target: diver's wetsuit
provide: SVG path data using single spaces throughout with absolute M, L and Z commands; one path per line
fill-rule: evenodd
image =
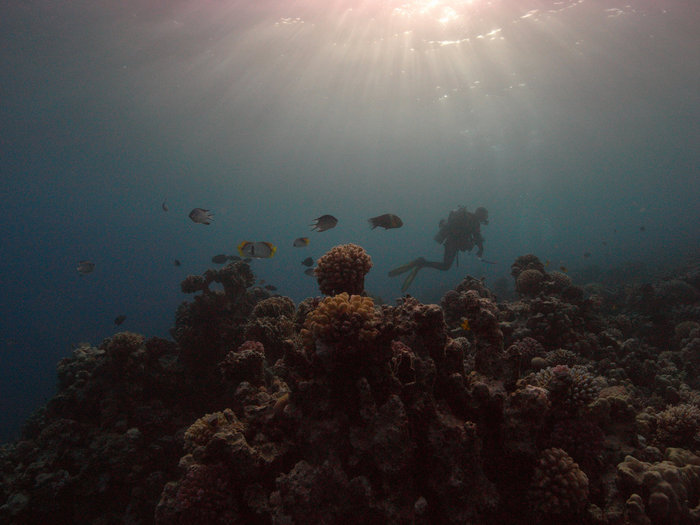
M 464 206 L 451 211 L 447 221 L 440 221 L 440 229 L 434 238 L 438 242 L 444 245 L 443 262 L 427 261 L 420 257 L 418 266 L 434 268 L 443 271 L 449 269 L 453 263 L 458 251 L 471 251 L 474 246 L 478 246 L 477 257 L 481 257 L 483 253 L 483 238 L 480 231 L 480 220 L 476 215 L 467 211 Z
M 401 289 L 404 293 L 414 280 L 419 270 L 426 267 L 434 268 L 438 270 L 448 270 L 452 265 L 459 251 L 470 251 L 474 246 L 478 247 L 477 257 L 481 258 L 483 251 L 483 238 L 480 231 L 480 224 L 488 224 L 488 213 L 486 209 L 480 207 L 473 213 L 468 212 L 464 206 L 451 211 L 447 220 L 440 221 L 440 229 L 434 238 L 439 243 L 444 245 L 443 262 L 429 261 L 421 257 L 394 269 L 389 272 L 389 277 L 394 277 L 406 272 L 410 272 L 404 281 Z

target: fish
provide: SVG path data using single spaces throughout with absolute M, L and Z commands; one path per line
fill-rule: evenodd
M 273 285 L 269 284 L 268 284 L 264 286 L 264 288 L 270 291 L 276 291 L 277 289 L 277 287 Z
M 239 256 L 235 255 L 231 255 L 227 258 L 231 261 L 239 261 L 242 259 Z
M 311 229 L 316 231 L 321 232 L 334 228 L 338 223 L 338 219 L 331 215 L 326 214 L 318 217 L 309 225 L 313 227 Z
M 585 258 L 589 258 L 591 255 L 591 253 L 589 252 L 584 252 L 583 257 Z
M 548 267 L 550 263 L 550 261 L 548 258 L 545 262 L 545 265 L 543 266 Z
M 118 315 L 114 320 L 114 324 L 118 326 L 122 324 L 126 319 L 126 316 L 124 315 Z
M 398 228 L 402 226 L 403 222 L 399 216 L 392 214 L 384 214 L 379 216 L 368 219 L 368 221 L 371 225 L 371 229 L 375 229 L 377 227 L 382 227 L 386 229 Z
M 304 247 L 308 245 L 310 241 L 308 237 L 299 237 L 293 241 L 293 247 Z
M 607 242 L 606 241 L 602 241 L 602 245 L 605 246 L 607 246 Z
M 309 267 L 313 266 L 314 262 L 313 258 L 312 257 L 307 257 L 300 263 L 306 266 Z
M 249 257 L 247 257 L 241 260 L 246 263 L 249 263 L 253 260 Z
M 639 231 L 645 232 L 644 231 L 646 230 L 645 225 L 644 227 L 643 225 L 639 227 Z
M 213 214 L 208 210 L 200 208 L 195 208 L 189 213 L 189 217 L 193 222 L 201 224 L 209 225 L 213 218 Z
M 219 254 L 212 257 L 211 261 L 216 264 L 223 264 L 228 260 L 228 256 L 224 254 Z
M 77 271 L 80 275 L 85 275 L 91 273 L 94 269 L 96 264 L 92 262 L 87 260 L 84 260 L 79 262 L 76 269 Z
M 177 259 L 176 258 L 173 262 L 174 266 L 178 267 L 181 266 L 181 262 Z
M 238 246 L 238 250 L 241 256 L 246 256 L 254 258 L 270 258 L 274 256 L 277 248 L 272 243 L 266 242 L 258 242 L 242 241 Z
M 562 265 L 563 266 L 559 266 L 561 267 L 559 268 L 561 272 L 567 273 L 568 271 L 567 267 Z
M 169 209 L 166 203 L 166 201 L 163 201 L 162 206 L 161 206 L 163 210 L 163 211 L 167 212 Z
M 467 331 L 471 329 L 470 326 L 468 319 L 464 318 L 460 324 L 460 328 L 463 330 L 467 330 Z
M 315 269 L 313 268 L 307 268 L 304 272 L 304 274 L 310 276 L 314 276 L 315 274 Z

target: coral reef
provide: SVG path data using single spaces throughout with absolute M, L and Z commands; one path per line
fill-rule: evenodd
M 699 269 L 613 289 L 594 282 L 582 287 L 563 272 L 549 272 L 534 254 L 519 256 L 510 269 L 519 298 L 505 301 L 493 294 L 482 280 L 467 276 L 437 304 L 424 304 L 409 295 L 389 306 L 362 294 L 371 259 L 358 245 L 341 245 L 320 258 L 317 271 L 323 297 L 309 298 L 298 304 L 255 287 L 250 267 L 242 261 L 183 280 L 182 291 L 195 296 L 177 309 L 171 341 L 122 331 L 97 346 L 81 345 L 58 364 L 58 393 L 27 422 L 20 440 L 0 447 L 0 521 L 11 525 L 89 523 L 189 524 L 194 523 L 472 523 L 620 525 L 700 523 L 700 336 Z
M 319 259 L 314 272 L 317 278 L 321 293 L 328 295 L 333 295 L 345 292 L 349 294 L 361 294 L 364 290 L 364 280 L 372 265 L 371 258 L 361 246 L 350 243 L 337 246 L 333 248 Z

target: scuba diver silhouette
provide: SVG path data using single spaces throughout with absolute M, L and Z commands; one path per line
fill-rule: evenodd
M 421 257 L 390 271 L 388 275 L 392 277 L 399 275 L 411 270 L 411 272 L 404 281 L 400 291 L 405 292 L 414 280 L 420 269 L 427 267 L 443 271 L 448 270 L 452 265 L 459 251 L 471 251 L 475 245 L 478 249 L 476 255 L 483 262 L 493 264 L 493 262 L 482 259 L 484 239 L 481 234 L 480 228 L 481 224 L 488 224 L 488 211 L 482 207 L 478 207 L 472 214 L 464 206 L 460 206 L 456 209 L 451 210 L 447 220 L 441 220 L 439 224 L 439 230 L 433 239 L 444 246 L 443 260 L 441 262 L 429 261 Z

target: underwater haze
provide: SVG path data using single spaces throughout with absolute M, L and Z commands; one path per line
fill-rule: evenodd
M 45 1 L 5 2 L 0 9 L 0 187 L 3 201 L 0 336 L 0 441 L 17 438 L 22 421 L 55 393 L 55 366 L 78 342 L 96 343 L 122 329 L 167 338 L 178 304 L 187 298 L 178 286 L 186 275 L 205 272 L 216 254 L 236 255 L 241 241 L 266 241 L 278 247 L 273 257 L 250 262 L 255 275 L 295 301 L 320 294 L 316 280 L 304 273 L 303 258 L 318 258 L 335 245 L 353 241 L 367 250 L 374 263 L 365 283 L 369 293 L 391 304 L 401 295 L 401 278 L 388 278 L 388 271 L 418 256 L 440 261 L 443 248 L 433 240 L 440 220 L 459 205 L 488 208 L 489 224 L 482 227 L 485 262 L 466 252 L 449 271 L 423 270 L 408 291 L 422 301 L 435 302 L 467 274 L 493 282 L 509 275 L 515 257 L 531 252 L 576 276 L 597 280 L 640 277 L 697 259 L 700 234 L 700 5 L 697 1 L 389 0 Z M 400 216 L 403 227 L 369 229 L 368 218 L 388 213 Z M 310 232 L 311 221 L 326 213 L 339 219 L 335 229 Z M 187 215 L 196 207 L 213 212 L 211 225 L 194 223 Z M 82 276 L 76 269 L 80 261 L 93 261 L 95 270 Z M 293 240 L 308 235 L 308 247 L 292 247 Z

